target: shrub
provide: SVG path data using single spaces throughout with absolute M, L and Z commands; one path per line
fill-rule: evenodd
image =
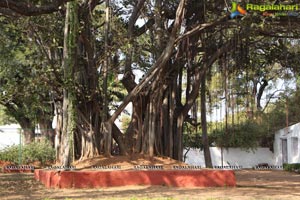
M 55 151 L 52 147 L 49 141 L 42 141 L 40 142 L 34 142 L 30 144 L 23 146 L 22 147 L 22 164 L 26 164 L 29 162 L 39 161 L 43 166 L 47 161 L 51 162 L 55 160 Z M 18 163 L 19 161 L 19 146 L 17 145 L 13 145 L 8 147 L 7 147 L 2 150 L 0 150 L 0 160 L 13 162 L 14 163 Z
M 13 146 L 8 146 L 6 147 L 2 150 L 0 150 L 0 160 L 5 161 L 16 162 L 16 163 L 18 162 L 19 154 L 19 147 L 16 145 L 11 145 Z
M 287 171 L 298 172 L 299 174 L 300 170 L 300 163 L 294 163 L 290 164 L 284 163 L 283 165 L 283 169 Z

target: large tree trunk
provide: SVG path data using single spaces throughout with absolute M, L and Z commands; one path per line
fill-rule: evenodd
M 177 121 L 177 145 L 176 143 L 177 150 L 176 148 L 177 152 L 177 153 L 174 158 L 180 161 L 182 161 L 183 157 L 183 140 L 182 142 L 183 138 L 183 125 L 185 116 L 182 113 L 178 116 Z
M 166 154 L 170 157 L 173 157 L 174 151 L 174 127 L 173 129 L 174 123 L 175 109 L 174 100 L 175 102 L 176 90 L 176 84 L 177 80 L 175 79 L 174 78 L 172 85 L 169 90 L 170 92 L 169 99 L 168 97 L 169 111 L 169 115 L 167 119 L 168 119 L 169 126 L 168 139 L 168 154 Z
M 103 77 L 103 86 L 102 84 L 103 98 L 102 120 L 101 129 L 104 137 L 104 152 L 107 157 L 111 156 L 111 152 L 112 148 L 111 149 L 112 139 L 112 124 L 107 123 L 108 115 L 108 80 L 110 60 L 109 39 L 110 19 L 110 0 L 105 0 L 106 9 L 105 24 L 105 36 L 104 34 L 105 40 L 105 60 L 102 71 Z
M 32 120 L 25 115 L 22 110 L 24 109 L 22 104 L 17 104 L 14 102 L 12 103 L 6 103 L 5 106 L 8 110 L 10 112 L 20 125 L 23 131 L 24 138 L 24 142 L 25 144 L 29 144 L 35 140 L 35 125 Z
M 155 100 L 153 98 L 151 101 L 150 99 L 149 110 L 149 119 L 148 124 L 149 122 L 149 127 L 147 135 L 148 139 L 148 152 L 150 157 L 153 157 L 154 155 L 155 136 L 156 120 L 156 114 L 157 116 L 156 109 L 156 105 L 153 101 Z
M 201 118 L 202 136 L 202 141 L 204 148 L 204 152 L 205 164 L 207 168 L 212 168 L 212 162 L 210 153 L 208 136 L 207 132 L 207 128 L 206 109 L 206 74 L 203 74 L 201 82 L 201 93 L 200 91 L 201 97 Z
M 79 102 L 77 106 L 78 118 L 77 120 L 78 132 L 76 135 L 76 141 L 77 147 L 76 149 L 77 153 L 76 158 L 84 159 L 93 157 L 99 155 L 103 149 L 103 144 L 101 147 L 103 136 L 100 132 L 101 124 L 101 113 L 106 112 L 102 110 L 100 105 L 102 100 L 100 96 L 100 92 L 98 86 L 98 73 L 95 58 L 95 52 L 94 45 L 95 39 L 92 34 L 91 16 L 90 9 L 87 5 L 82 5 L 81 13 L 80 24 L 83 24 L 78 43 L 79 49 L 79 53 L 78 58 L 81 64 L 79 65 L 77 70 L 75 79 L 77 85 L 80 85 L 80 89 L 77 98 L 80 98 Z M 103 113 L 102 117 L 105 116 Z
M 151 88 L 147 89 L 149 92 L 149 98 L 151 103 L 147 105 L 142 104 L 144 112 L 139 113 L 139 115 L 143 115 L 143 117 L 138 117 L 138 121 L 140 124 L 143 120 L 143 126 L 140 125 L 137 129 L 139 132 L 138 139 L 142 138 L 141 141 L 141 153 L 146 153 L 152 156 L 160 151 L 161 147 L 161 142 L 157 142 L 162 138 L 155 138 L 161 136 L 161 133 L 157 133 L 160 122 L 161 124 L 160 115 L 160 108 L 162 107 L 157 105 L 162 102 L 162 98 L 157 97 L 157 93 L 159 94 L 168 88 L 168 87 L 161 91 L 160 84 L 164 82 L 164 76 L 167 74 L 168 70 L 167 64 L 174 50 L 174 46 L 176 37 L 182 21 L 184 14 L 185 0 L 181 0 L 178 7 L 176 14 L 176 19 L 170 35 L 169 40 L 165 48 L 162 52 L 154 65 L 148 72 L 146 76 L 142 79 L 138 85 L 130 84 L 134 86 L 130 90 L 129 94 L 125 98 L 122 103 L 116 111 L 111 117 L 108 121 L 112 124 L 123 110 L 129 102 L 134 102 L 141 93 L 141 91 L 146 91 L 146 87 L 150 86 L 149 82 L 151 81 Z M 125 74 L 125 76 L 130 76 L 130 70 L 128 70 L 129 73 Z M 129 57 L 132 55 L 128 55 Z
M 131 121 L 125 133 L 125 141 L 127 150 L 129 153 L 133 153 L 140 152 L 142 147 L 142 142 L 141 144 L 142 136 L 142 129 L 143 113 L 141 112 L 143 109 L 143 101 L 144 97 L 141 93 L 137 98 L 135 98 L 132 102 L 133 109 L 132 110 Z M 140 11 L 144 4 L 145 0 L 138 0 L 133 8 L 132 13 L 129 19 L 128 27 L 127 31 L 127 35 L 130 47 L 126 53 L 125 68 L 124 74 L 122 82 L 127 91 L 130 92 L 134 89 L 137 84 L 135 82 L 135 77 L 132 71 L 132 59 L 134 52 L 134 47 L 133 49 L 135 39 L 134 34 L 134 30 L 136 21 L 141 13 Z
M 169 148 L 170 143 L 169 138 L 170 131 L 168 130 L 170 129 L 169 122 L 170 122 L 169 117 L 169 97 L 170 99 L 169 91 L 171 90 L 168 90 L 168 91 L 164 98 L 163 99 L 162 103 L 161 116 L 161 131 L 163 134 L 162 138 L 161 139 L 163 142 L 162 147 L 163 149 L 162 154 L 166 156 L 170 156 L 169 153 Z
M 61 163 L 62 159 L 60 152 L 61 152 L 61 144 L 62 126 L 63 117 L 62 112 L 62 102 L 56 102 L 55 105 L 56 119 L 55 136 L 55 143 L 56 161 L 57 163 Z
M 114 124 L 113 124 L 112 128 L 112 132 L 114 140 L 115 140 L 118 145 L 119 151 L 120 151 L 119 154 L 122 155 L 127 155 L 127 150 L 125 146 L 122 132 L 120 131 L 118 127 Z
M 55 144 L 55 132 L 53 128 L 52 127 L 52 120 L 46 119 L 42 119 L 44 118 L 40 116 L 39 122 L 39 126 L 41 133 L 41 135 L 45 137 L 49 141 L 52 146 L 53 148 Z
M 23 120 L 19 120 L 20 125 L 23 131 L 24 138 L 24 142 L 25 146 L 27 144 L 31 144 L 29 143 L 34 142 L 35 138 L 35 128 L 31 121 L 28 119 L 21 119 Z
M 70 166 L 71 162 L 74 161 L 74 133 L 76 130 L 76 95 L 74 89 L 74 71 L 76 67 L 77 40 L 78 36 L 78 6 L 76 1 L 72 1 L 67 3 L 67 7 L 65 23 L 64 40 L 64 58 L 63 63 L 64 75 L 64 79 L 67 85 L 65 87 L 63 95 L 64 95 L 63 102 L 63 120 L 62 141 L 62 146 L 61 150 L 62 158 L 61 164 L 65 166 Z

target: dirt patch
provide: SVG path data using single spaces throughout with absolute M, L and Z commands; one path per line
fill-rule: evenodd
M 122 170 L 133 169 L 134 166 L 139 165 L 147 165 L 152 166 L 150 165 L 163 166 L 165 170 L 166 169 L 171 169 L 173 165 L 177 165 L 184 166 L 188 164 L 166 157 L 160 157 L 158 156 L 151 158 L 144 155 L 136 154 L 128 156 L 112 156 L 109 158 L 103 156 L 99 156 L 91 159 L 87 159 L 82 161 L 79 161 L 72 164 L 77 167 L 75 168 L 78 169 L 89 169 L 93 167 L 93 166 L 97 167 L 98 166 L 120 166 Z

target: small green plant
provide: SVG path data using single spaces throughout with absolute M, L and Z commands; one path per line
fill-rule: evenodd
M 34 142 L 30 144 L 26 145 L 21 148 L 22 162 L 22 164 L 27 164 L 35 161 L 39 161 L 43 166 L 47 161 L 51 162 L 55 160 L 55 151 L 52 147 L 50 143 L 50 142 L 45 140 L 45 141 L 38 142 Z M 18 163 L 19 161 L 20 149 L 18 145 L 14 145 L 7 147 L 0 151 L 0 160 L 13 162 L 14 163 Z

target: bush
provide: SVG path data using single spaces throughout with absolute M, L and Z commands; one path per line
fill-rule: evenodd
M 215 142 L 216 146 L 229 148 L 230 147 L 240 147 L 248 150 L 257 148 L 259 144 L 259 142 L 264 135 L 264 129 L 254 121 L 248 121 L 234 126 L 229 125 L 226 132 L 224 127 L 224 129 L 222 129 L 214 130 L 210 136 L 210 140 Z
M 17 145 L 13 145 L 11 146 L 6 147 L 2 150 L 0 150 L 0 160 L 5 161 L 9 161 L 15 163 L 19 162 L 18 161 L 19 155 L 19 147 Z
M 40 142 L 34 142 L 30 144 L 23 146 L 22 147 L 22 164 L 27 164 L 32 162 L 39 161 L 43 165 L 48 161 L 53 162 L 55 159 L 55 150 L 53 149 L 49 141 L 44 141 Z M 17 145 L 13 145 L 1 150 L 0 151 L 0 160 L 13 162 L 14 163 L 18 163 L 19 161 L 19 146 Z
M 283 165 L 283 169 L 287 171 L 295 172 L 299 173 L 300 171 L 300 163 L 294 163 L 290 164 L 284 163 Z

